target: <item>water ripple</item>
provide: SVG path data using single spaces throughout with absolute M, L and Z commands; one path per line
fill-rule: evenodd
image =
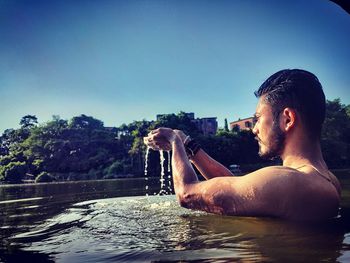
M 61 213 L 32 228 L 28 232 L 15 235 L 11 238 L 11 242 L 21 245 L 24 250 L 52 254 L 56 262 L 65 261 L 82 261 L 86 262 L 107 261 L 137 261 L 141 262 L 174 261 L 229 262 L 236 259 L 245 259 L 251 262 L 267 261 L 271 258 L 282 260 L 286 252 L 293 253 L 295 259 L 311 256 L 318 261 L 325 258 L 337 259 L 344 235 L 336 232 L 330 233 L 324 228 L 313 229 L 309 226 L 303 226 L 271 219 L 246 218 L 218 216 L 185 209 L 180 207 L 173 196 L 130 197 L 103 199 L 82 202 L 72 205 Z M 301 246 L 308 248 L 302 251 Z M 315 246 L 315 250 L 310 249 Z

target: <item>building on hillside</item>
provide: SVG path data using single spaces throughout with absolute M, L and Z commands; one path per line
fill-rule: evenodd
M 196 118 L 195 119 L 195 114 L 192 112 L 188 113 L 185 113 L 188 118 L 194 123 L 200 132 L 204 135 L 215 135 L 217 131 L 218 126 L 217 119 L 216 117 Z M 156 117 L 157 120 L 159 120 L 164 116 L 170 115 L 168 114 L 157 114 Z
M 230 122 L 230 130 L 237 129 L 240 131 L 241 130 L 252 130 L 254 126 L 254 118 L 252 117 L 247 117 L 249 118 L 241 119 L 236 120 L 238 121 Z
M 112 132 L 117 133 L 118 129 L 117 127 L 104 127 L 105 130 L 108 131 Z
M 218 126 L 217 119 L 216 117 L 207 117 L 205 118 L 198 118 L 194 120 L 193 120 L 199 130 L 205 135 L 215 135 L 217 131 Z
M 157 121 L 161 119 L 162 117 L 172 115 L 176 115 L 172 113 L 173 114 L 158 114 L 156 115 L 156 119 Z M 189 113 L 184 113 L 189 119 L 194 120 L 195 118 L 195 116 L 193 112 Z

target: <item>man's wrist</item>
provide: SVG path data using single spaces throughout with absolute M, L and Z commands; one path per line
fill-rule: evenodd
M 180 143 L 181 145 L 182 141 L 181 139 L 177 134 L 173 134 L 172 138 L 171 138 L 170 142 L 172 145 L 175 144 Z
M 184 141 L 184 144 L 186 151 L 187 154 L 190 159 L 196 155 L 196 154 L 201 148 L 200 144 L 195 140 L 193 139 L 189 136 L 187 136 Z

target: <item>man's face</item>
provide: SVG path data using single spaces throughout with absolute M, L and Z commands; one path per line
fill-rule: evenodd
M 285 135 L 281 129 L 279 125 L 279 117 L 275 121 L 271 108 L 271 106 L 264 102 L 263 96 L 262 98 L 260 98 L 257 106 L 255 115 L 256 119 L 256 123 L 253 129 L 253 133 L 255 134 L 258 141 L 259 147 L 259 154 L 262 158 L 267 159 L 272 159 L 281 155 L 284 147 Z

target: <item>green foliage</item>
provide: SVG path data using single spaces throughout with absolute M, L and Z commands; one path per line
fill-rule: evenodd
M 33 159 L 32 165 L 33 165 L 35 169 L 40 170 L 41 170 L 43 161 L 44 160 L 36 159 L 34 161 Z
M 58 180 L 84 180 L 108 178 L 112 178 L 130 173 L 136 176 L 143 176 L 144 172 L 146 147 L 143 142 L 143 137 L 147 135 L 150 130 L 160 127 L 166 127 L 183 130 L 187 134 L 197 139 L 204 149 L 215 159 L 227 166 L 240 163 L 242 170 L 249 171 L 270 163 L 260 159 L 258 155 L 258 146 L 251 132 L 235 129 L 228 131 L 227 119 L 223 129 L 219 129 L 215 136 L 207 136 L 201 135 L 196 126 L 186 113 L 181 112 L 177 114 L 162 115 L 155 121 L 150 122 L 145 120 L 124 124 L 117 128 L 105 128 L 103 122 L 92 117 L 84 115 L 77 116 L 68 121 L 62 119 L 58 116 L 53 116 L 51 121 L 38 125 L 35 116 L 27 115 L 21 119 L 22 128 L 5 130 L 0 137 L 0 180 L 14 183 L 20 182 L 26 173 L 37 175 L 37 181 L 48 180 L 54 178 Z M 331 168 L 350 167 L 350 105 L 342 105 L 339 99 L 327 102 L 326 118 L 322 134 L 321 143 L 326 162 Z M 148 165 L 148 176 L 156 176 L 160 174 L 159 152 L 150 150 Z
M 26 163 L 22 162 L 11 162 L 6 165 L 2 165 L 0 168 L 0 179 L 6 182 L 13 183 L 20 183 L 22 179 L 25 175 L 28 169 Z
M 229 131 L 228 122 L 226 118 L 225 117 L 224 131 L 228 132 Z
M 0 165 L 1 167 L 4 166 L 8 165 L 10 162 L 14 162 L 16 161 L 14 157 L 10 155 L 4 155 L 6 156 L 2 156 L 0 159 Z
M 346 106 L 345 105 L 345 110 L 347 114 L 347 115 L 350 119 L 350 104 Z
M 37 119 L 38 118 L 34 115 L 27 115 L 23 117 L 22 117 L 20 121 L 20 124 L 23 129 L 26 129 L 34 127 L 38 122 Z
M 94 180 L 99 179 L 103 177 L 103 171 L 102 171 L 99 169 L 91 168 L 93 169 L 90 169 L 87 175 L 87 179 L 90 180 Z
M 321 139 L 322 150 L 326 161 L 329 167 L 333 168 L 346 167 L 350 167 L 350 117 L 348 113 L 349 107 L 350 105 L 346 106 L 340 103 L 340 99 L 336 99 L 332 101 L 327 101 L 326 116 L 323 128 Z
M 14 153 L 23 151 L 23 148 L 21 144 L 23 142 L 28 138 L 30 134 L 30 130 L 21 128 L 17 130 L 11 129 L 6 129 L 0 138 L 0 156 L 10 155 L 8 154 L 14 155 Z
M 102 122 L 91 117 L 87 117 L 84 115 L 72 119 L 69 123 L 56 117 L 51 121 L 32 130 L 31 135 L 25 143 L 26 147 L 25 155 L 28 159 L 41 160 L 40 164 L 43 170 L 53 173 L 69 173 L 82 174 L 87 173 L 92 169 L 101 166 L 105 166 L 112 162 L 115 158 L 122 158 L 124 155 L 119 148 L 119 142 L 116 138 L 116 132 L 104 129 Z M 72 178 L 78 177 L 75 175 L 66 176 Z
M 35 182 L 38 183 L 47 182 L 51 182 L 55 180 L 55 178 L 50 174 L 44 171 L 45 172 L 41 172 L 35 179 Z
M 243 165 L 241 164 L 256 163 L 267 163 L 258 156 L 258 146 L 253 134 L 248 131 L 232 132 L 228 132 L 221 130 L 214 136 L 209 137 L 207 136 L 201 136 L 197 138 L 202 147 L 208 154 L 221 163 L 228 167 L 231 164 L 237 163 Z
M 91 130 L 96 129 L 103 129 L 103 122 L 94 118 L 90 116 L 87 116 L 83 114 L 82 115 L 75 117 L 73 117 L 69 124 L 69 128 L 83 129 L 87 129 Z
M 174 129 L 178 129 L 193 137 L 197 137 L 200 133 L 197 127 L 193 121 L 192 123 L 192 121 L 185 112 L 181 112 L 177 114 L 169 114 L 163 115 L 156 121 L 150 126 L 150 130 L 161 127 L 166 127 Z
M 105 169 L 105 174 L 104 178 L 113 178 L 117 176 L 118 175 L 124 174 L 124 162 L 119 160 L 115 160 L 110 166 Z

